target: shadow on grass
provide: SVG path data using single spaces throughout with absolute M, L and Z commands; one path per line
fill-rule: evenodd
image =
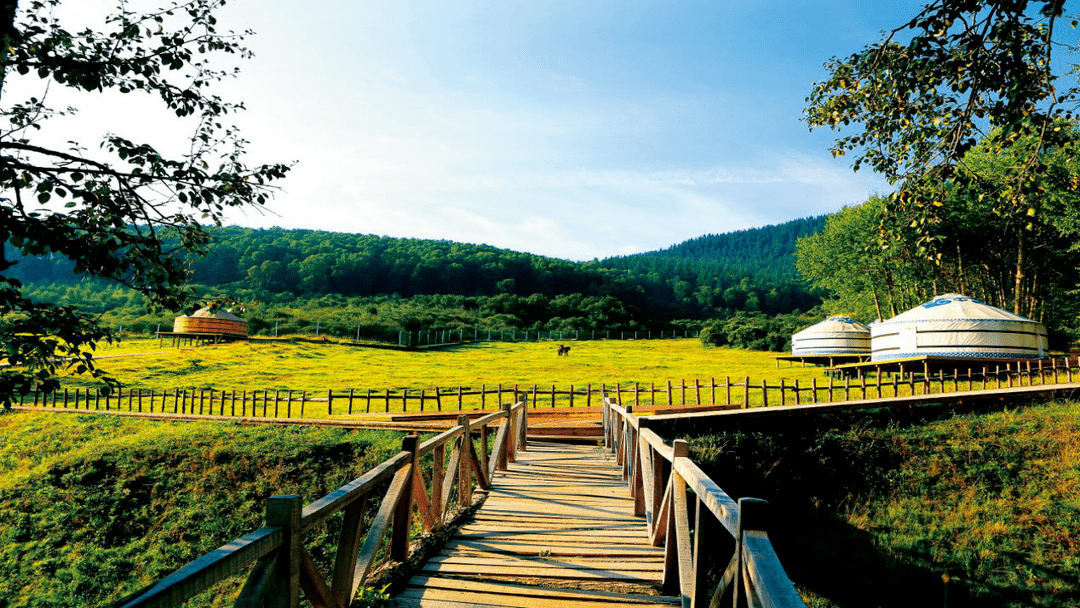
M 896 474 L 911 458 L 926 456 L 901 440 L 903 429 L 953 417 L 1001 410 L 1001 406 L 979 406 L 959 412 L 951 408 L 921 408 L 898 415 L 888 411 L 801 419 L 798 424 L 772 425 L 750 424 L 725 433 L 692 437 L 692 451 L 707 473 L 732 496 L 755 496 L 771 501 L 775 518 L 770 533 L 782 563 L 794 582 L 808 592 L 811 607 L 963 607 L 1080 606 L 1080 576 L 1067 564 L 1038 564 L 1028 554 L 997 552 L 992 563 L 969 564 L 964 551 L 930 544 L 935 535 L 913 530 L 861 529 L 843 518 L 844 506 L 901 491 Z M 988 452 L 982 456 L 996 462 L 1024 456 L 1017 446 L 1006 453 Z M 898 534 L 925 538 L 893 548 L 889 539 Z M 991 497 L 996 491 L 988 485 L 982 489 Z
M 833 515 L 804 510 L 800 512 L 786 512 L 770 534 L 787 573 L 798 586 L 811 593 L 810 606 L 835 606 L 843 608 L 884 607 L 1011 608 L 1025 606 L 1074 606 L 1080 603 L 1080 581 L 1074 573 L 1062 568 L 1051 569 L 1034 564 L 1022 554 L 1005 554 L 1003 568 L 1027 569 L 1033 576 L 1031 585 L 1025 588 L 1011 587 L 983 580 L 964 579 L 960 573 L 946 567 L 928 567 L 932 561 L 929 555 L 917 553 L 896 554 L 882 550 L 871 533 L 859 529 Z

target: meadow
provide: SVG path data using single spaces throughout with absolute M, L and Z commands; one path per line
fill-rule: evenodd
M 307 503 L 350 481 L 400 450 L 399 433 L 315 428 L 245 427 L 230 423 L 174 423 L 124 419 L 120 417 L 15 412 L 0 415 L 0 607 L 103 606 L 161 578 L 199 556 L 262 525 L 266 498 L 280 494 L 300 494 Z M 340 516 L 310 536 L 312 556 L 322 565 L 332 559 Z M 230 606 L 244 579 L 238 577 L 191 601 L 191 606 Z
M 822 416 L 803 426 L 688 436 L 695 458 L 730 495 L 768 498 L 780 516 L 772 532 L 785 567 L 812 607 L 941 605 L 946 606 L 1080 606 L 1080 583 L 1074 573 L 1080 561 L 1080 503 L 1075 492 L 1080 476 L 1080 408 L 1076 402 L 957 410 L 928 405 L 905 417 L 886 410 Z M 242 512 L 249 527 L 258 523 L 258 501 L 269 493 L 299 490 L 305 497 L 317 495 L 396 449 L 396 436 L 334 434 L 317 430 L 251 429 L 232 425 L 120 422 L 94 417 L 14 414 L 0 418 L 0 597 L 16 597 L 11 606 L 36 605 L 32 597 L 56 597 L 55 605 L 79 605 L 76 589 L 132 588 L 124 573 L 149 562 L 151 573 L 165 573 L 167 564 L 199 554 L 194 545 L 158 546 L 206 536 L 201 551 L 244 531 L 222 514 Z M 262 341 L 179 349 L 145 340 L 128 340 L 101 350 L 101 364 L 126 386 L 164 389 L 197 387 L 323 391 L 329 387 L 429 389 L 438 386 L 650 383 L 713 378 L 821 381 L 821 368 L 776 366 L 772 353 L 704 347 L 696 340 L 571 342 L 571 357 L 556 357 L 554 343 L 483 343 L 416 352 L 361 348 L 338 342 Z M 125 537 L 120 525 L 130 510 L 148 540 Z M 331 475 L 308 481 L 300 472 L 310 467 Z M 33 581 L 61 579 L 58 592 Z M 194 533 L 172 525 L 172 521 L 198 524 Z M 158 489 L 185 498 L 153 499 Z M 69 378 L 67 386 L 87 386 L 85 379 Z M 238 495 L 229 484 L 247 478 Z
M 563 342 L 572 347 L 569 357 L 556 356 L 557 342 L 506 343 L 486 342 L 422 351 L 404 351 L 359 347 L 332 340 L 323 342 L 258 340 L 188 348 L 159 347 L 158 340 L 136 338 L 98 348 L 97 357 L 128 356 L 101 359 L 100 365 L 125 386 L 161 390 L 195 388 L 308 391 L 312 393 L 346 389 L 432 389 L 436 387 L 478 387 L 482 385 L 559 386 L 624 385 L 674 382 L 749 377 L 756 379 L 808 379 L 820 376 L 820 368 L 775 367 L 773 353 L 724 348 L 704 348 L 697 339 Z M 92 386 L 92 381 L 73 376 L 65 381 L 65 387 Z

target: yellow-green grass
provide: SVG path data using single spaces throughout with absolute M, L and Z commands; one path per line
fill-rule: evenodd
M 346 396 L 351 389 L 355 397 L 352 412 L 419 411 L 422 391 L 425 409 L 458 409 L 457 388 L 463 387 L 463 409 L 496 406 L 496 387 L 502 386 L 504 402 L 514 387 L 530 395 L 536 389 L 536 406 L 552 407 L 551 388 L 556 387 L 555 408 L 571 405 L 567 389 L 576 389 L 574 406 L 597 405 L 601 388 L 621 387 L 623 403 L 647 405 L 732 403 L 763 406 L 762 383 L 768 384 L 768 405 L 795 403 L 794 385 L 799 382 L 801 403 L 813 402 L 810 386 L 817 386 L 817 401 L 856 399 L 864 397 L 860 381 L 829 381 L 820 368 L 775 364 L 775 353 L 704 347 L 696 340 L 587 341 L 571 342 L 570 357 L 557 357 L 555 343 L 510 343 L 488 342 L 421 351 L 408 351 L 361 347 L 338 341 L 279 341 L 261 340 L 185 348 L 161 347 L 157 340 L 135 339 L 99 349 L 100 364 L 128 389 L 154 390 L 159 412 L 163 393 L 169 394 L 165 411 L 187 410 L 195 394 L 197 413 L 209 413 L 212 393 L 215 413 L 249 413 L 254 392 L 258 415 L 273 415 L 273 400 L 279 398 L 278 415 L 298 416 L 309 417 L 325 417 L 330 413 L 325 401 L 328 389 L 335 393 L 334 415 L 350 410 Z M 894 383 L 886 378 L 881 396 L 923 394 L 923 384 Z M 966 389 L 966 377 L 957 383 L 932 380 L 930 393 Z M 64 385 L 71 392 L 93 386 L 92 379 L 71 376 Z M 879 394 L 872 378 L 864 396 L 875 397 Z M 104 401 L 94 394 L 91 408 L 104 407 Z M 475 394 L 482 386 L 490 393 L 483 399 Z M 120 407 L 126 409 L 132 400 L 122 397 Z M 435 388 L 441 391 L 439 402 L 433 397 Z M 669 381 L 674 386 L 670 397 L 666 392 Z M 408 391 L 408 398 L 403 404 L 402 391 Z M 749 378 L 749 390 L 741 385 Z M 787 387 L 781 399 L 780 385 Z M 179 402 L 172 396 L 181 390 Z
M 337 393 L 354 389 L 357 395 L 373 392 L 443 388 L 454 393 L 459 385 L 467 390 L 501 385 L 509 391 L 515 384 L 522 390 L 567 390 L 572 385 L 579 390 L 591 385 L 598 395 L 601 386 L 629 388 L 640 382 L 644 403 L 648 387 L 664 390 L 669 380 L 677 387 L 685 380 L 687 385 L 731 382 L 740 382 L 749 375 L 752 383 L 800 380 L 806 387 L 812 378 L 821 376 L 821 368 L 776 366 L 773 353 L 704 347 L 695 339 L 571 342 L 570 356 L 558 357 L 554 343 L 482 343 L 422 351 L 405 351 L 358 347 L 332 341 L 326 343 L 253 341 L 189 348 L 159 348 L 157 340 L 126 340 L 118 345 L 99 349 L 100 366 L 127 387 L 170 392 L 176 389 L 197 389 L 267 391 L 306 391 L 309 397 L 324 397 L 329 388 Z M 67 388 L 94 386 L 92 379 L 70 376 L 64 383 Z M 701 401 L 712 402 L 712 392 L 703 388 Z M 687 402 L 696 402 L 696 390 L 687 390 Z M 681 403 L 682 392 L 676 387 L 673 402 Z M 722 389 L 716 393 L 718 402 L 726 398 Z M 666 404 L 667 397 L 658 393 L 657 402 Z M 543 397 L 541 403 L 550 403 L 550 397 Z M 400 410 L 400 399 L 392 407 Z M 410 401 L 410 410 L 419 407 Z
M 105 416 L 59 415 L 39 413 L 0 413 L 0 605 L 7 607 L 104 606 L 163 577 L 201 555 L 261 526 L 267 497 L 280 494 L 300 494 L 307 503 L 339 487 L 398 452 L 401 443 L 396 433 L 309 427 L 286 428 L 203 423 L 170 423 Z M 332 562 L 342 519 L 338 516 L 305 536 L 305 545 L 325 572 Z M 231 606 L 244 580 L 239 575 L 186 603 L 190 606 Z M 376 511 L 368 508 L 365 530 Z

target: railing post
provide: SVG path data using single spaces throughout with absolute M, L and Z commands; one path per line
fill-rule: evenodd
M 528 415 L 528 409 L 527 404 L 521 408 L 521 417 L 519 431 L 519 449 L 522 451 L 527 451 L 527 437 Z
M 394 511 L 390 548 L 390 559 L 401 563 L 408 559 L 409 539 L 413 506 L 412 478 L 410 477 Z M 419 435 L 407 435 L 402 438 L 402 451 L 410 452 L 412 456 L 411 462 L 413 467 L 419 466 L 418 452 L 419 448 Z M 413 476 L 420 473 L 414 469 Z M 465 459 L 464 453 L 461 460 Z M 462 497 L 464 493 L 459 492 Z
M 282 495 L 269 498 L 266 502 L 266 526 L 281 527 L 283 538 L 275 574 L 266 598 L 267 608 L 295 608 L 299 605 L 300 593 L 300 578 L 301 544 L 300 521 L 303 505 L 301 497 L 297 495 Z
M 443 523 L 445 507 L 442 503 L 443 483 L 445 463 L 445 442 L 434 447 L 432 454 L 433 458 L 432 467 L 431 500 L 429 505 L 429 509 L 434 524 L 433 529 L 441 528 Z
M 458 425 L 463 427 L 463 432 L 460 447 L 460 455 L 458 463 L 459 467 L 458 472 L 459 505 L 467 507 L 472 505 L 472 460 L 470 451 L 472 443 L 470 421 L 466 415 L 459 415 L 457 421 Z
M 489 455 L 488 440 L 489 432 L 487 424 L 482 424 L 480 430 L 480 441 L 481 445 L 480 464 L 482 471 L 486 474 L 489 481 L 491 477 L 491 468 L 489 464 Z
M 602 424 L 604 439 L 604 449 L 610 449 L 609 430 L 609 406 L 605 389 L 601 402 Z
M 695 516 L 693 554 L 692 558 L 693 570 L 693 584 L 690 595 L 690 608 L 703 608 L 710 605 L 711 594 L 708 586 L 709 570 L 707 562 L 707 556 L 717 553 L 717 544 L 723 544 L 723 540 L 717 537 L 716 531 L 721 527 L 716 518 L 704 503 L 699 496 L 695 498 Z M 722 536 L 730 538 L 726 533 Z
M 756 530 L 767 531 L 769 503 L 762 499 L 746 497 L 738 499 L 738 512 L 736 542 L 736 566 L 733 606 L 738 607 L 755 605 L 748 596 L 749 590 L 745 587 L 746 579 L 745 575 L 746 565 L 744 558 L 744 532 L 748 530 Z
M 503 410 L 506 415 L 506 419 L 504 423 L 506 426 L 505 430 L 502 434 L 503 445 L 500 451 L 500 460 L 496 464 L 497 470 L 506 470 L 508 467 L 508 463 L 513 461 L 509 453 L 512 442 L 512 422 L 508 407 L 504 406 Z
M 623 470 L 623 479 L 629 481 L 630 479 L 631 465 L 629 459 L 630 454 L 629 450 L 633 445 L 631 426 L 627 419 L 633 412 L 633 405 L 628 405 L 624 408 L 627 416 L 622 418 L 620 426 L 620 439 L 619 444 L 622 468 Z
M 678 521 L 679 517 L 676 513 L 676 493 L 681 492 L 685 495 L 686 489 L 685 482 L 676 470 L 675 459 L 689 457 L 689 446 L 686 441 L 677 439 L 672 442 L 673 454 L 671 475 L 669 481 L 671 494 L 668 506 L 665 540 L 665 554 L 662 583 L 664 593 L 674 595 L 679 594 L 682 587 L 692 581 L 680 581 L 680 564 L 681 558 L 692 559 L 690 555 L 680 556 Z

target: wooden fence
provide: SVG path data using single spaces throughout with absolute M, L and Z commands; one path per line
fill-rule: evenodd
M 619 405 L 649 406 L 716 405 L 745 407 L 836 402 L 857 399 L 910 396 L 993 388 L 1071 383 L 1080 370 L 1067 358 L 1019 363 L 1013 362 L 936 371 L 910 369 L 900 373 L 862 374 L 853 378 L 822 377 L 807 381 L 724 377 L 651 383 L 558 385 L 483 384 L 478 387 L 440 387 L 428 389 L 353 389 L 310 392 L 287 390 L 225 390 L 197 388 L 163 390 L 132 388 L 106 394 L 95 388 L 70 388 L 22 396 L 16 405 L 25 406 L 179 414 L 283 418 L 419 411 L 456 411 L 498 409 L 506 399 L 528 403 L 530 408 L 589 407 L 600 404 L 603 395 L 613 395 Z
M 313 606 L 321 608 L 347 608 L 372 571 L 381 545 L 389 531 L 389 560 L 406 561 L 410 551 L 409 536 L 415 517 L 427 532 L 437 530 L 448 520 L 454 488 L 458 507 L 470 507 L 474 485 L 486 490 L 492 477 L 513 461 L 518 450 L 526 450 L 527 409 L 520 403 L 472 421 L 461 415 L 456 426 L 422 443 L 415 434 L 403 438 L 402 451 L 342 487 L 306 506 L 296 495 L 277 496 L 267 499 L 265 526 L 228 543 L 112 606 L 120 607 L 173 608 L 221 581 L 252 568 L 234 605 L 243 607 L 296 608 L 301 592 Z M 316 529 L 341 510 L 344 516 L 332 572 L 327 576 L 318 570 L 304 544 L 304 534 Z M 362 529 L 369 494 L 384 481 L 391 480 L 366 535 Z M 491 426 L 499 422 L 490 455 L 487 448 Z M 477 452 L 471 438 L 475 432 L 480 436 L 481 449 Z M 447 464 L 446 446 L 453 448 Z
M 675 440 L 670 447 L 648 425 L 648 419 L 633 416 L 633 406 L 622 406 L 608 397 L 603 404 L 604 441 L 606 447 L 615 453 L 635 501 L 635 514 L 645 516 L 653 546 L 665 546 L 663 585 L 665 594 L 681 594 L 683 607 L 696 608 L 723 605 L 791 608 L 806 607 L 783 569 L 768 537 L 768 502 L 753 498 L 732 499 L 689 458 L 689 447 L 685 441 Z M 709 575 L 706 560 L 709 555 L 724 554 L 725 549 L 732 555 L 718 585 L 712 589 L 706 588 Z

